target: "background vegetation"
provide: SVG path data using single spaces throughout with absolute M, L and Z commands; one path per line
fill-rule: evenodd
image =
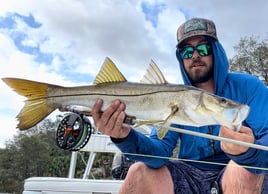
M 266 84 L 267 87 L 268 83 L 268 34 L 265 39 L 261 40 L 256 36 L 247 37 L 241 38 L 239 43 L 238 44 L 234 46 L 235 52 L 236 53 L 233 58 L 229 60 L 230 62 L 230 69 L 231 71 L 242 72 L 254 75 L 256 76 Z
M 60 115 L 54 123 L 48 119 L 45 120 L 37 126 L 24 132 L 18 132 L 18 135 L 14 136 L 13 140 L 6 143 L 6 147 L 4 149 L 0 149 L 0 192 L 15 193 L 22 193 L 24 181 L 27 178 L 34 176 L 68 177 L 68 174 L 71 152 L 62 150 L 57 147 L 55 141 L 55 131 L 61 118 Z M 260 40 L 256 37 L 252 36 L 252 37 L 241 38 L 240 43 L 234 46 L 236 53 L 232 59 L 230 59 L 230 70 L 233 71 L 249 73 L 256 76 L 268 86 L 268 36 L 265 40 Z M 113 154 L 102 153 L 97 155 L 93 168 L 102 168 L 104 171 L 95 170 L 95 172 L 101 172 L 94 175 L 95 178 L 110 178 L 111 176 L 110 170 Z M 85 164 L 81 158 L 77 162 L 76 177 L 82 177 Z M 82 158 L 87 159 L 88 155 L 84 153 Z
M 6 147 L 4 149 L 0 149 L 0 192 L 15 193 L 22 193 L 23 189 L 24 180 L 30 177 L 36 176 L 41 177 L 68 177 L 69 167 L 71 156 L 71 151 L 65 151 L 57 147 L 55 139 L 55 135 L 56 129 L 61 118 L 59 115 L 54 123 L 50 119 L 46 119 L 36 126 L 29 130 L 25 131 L 21 131 L 14 137 L 12 141 L 6 143 Z M 98 153 L 94 161 L 91 177 L 104 179 L 111 178 L 111 170 L 110 168 L 112 164 L 113 154 L 109 153 Z M 82 152 L 78 156 L 75 178 L 82 178 L 88 157 L 90 153 Z

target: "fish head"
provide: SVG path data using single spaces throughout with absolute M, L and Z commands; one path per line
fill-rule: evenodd
M 175 103 L 172 103 L 171 110 L 174 114 L 173 118 L 169 121 L 180 124 L 184 125 L 200 127 L 210 125 L 223 125 L 233 129 L 237 126 L 241 125 L 242 121 L 245 120 L 249 112 L 249 107 L 246 105 L 238 103 L 229 99 L 224 98 L 201 90 L 197 90 L 193 89 L 181 93 L 177 95 Z M 178 111 L 174 112 L 174 108 L 175 104 Z
M 248 115 L 250 110 L 249 106 L 234 101 L 223 97 L 218 96 L 208 93 L 203 93 L 200 102 L 202 105 L 204 111 L 206 111 L 210 112 L 215 115 L 215 118 L 218 122 L 218 124 L 227 126 L 228 127 L 233 128 L 240 125 L 246 119 Z

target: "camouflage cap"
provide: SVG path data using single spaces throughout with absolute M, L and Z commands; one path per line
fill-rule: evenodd
M 186 39 L 193 36 L 202 35 L 209 36 L 217 40 L 218 40 L 216 32 L 216 28 L 214 22 L 210 20 L 201 18 L 192 18 L 184 23 L 178 28 L 177 33 L 178 46 Z

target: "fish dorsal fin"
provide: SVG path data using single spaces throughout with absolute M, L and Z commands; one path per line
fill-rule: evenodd
M 166 84 L 168 83 L 165 78 L 164 76 L 156 64 L 152 59 L 148 69 L 147 70 L 146 74 L 144 76 L 140 82 L 142 83 L 153 84 Z
M 127 81 L 125 77 L 123 75 L 118 69 L 111 59 L 107 57 L 106 58 L 101 68 L 101 69 L 95 79 L 93 83 L 95 85 L 106 83 L 121 82 L 125 82 Z

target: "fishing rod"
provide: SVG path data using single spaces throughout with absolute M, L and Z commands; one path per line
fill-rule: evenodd
M 207 134 L 199 132 L 192 131 L 184 129 L 172 127 L 171 126 L 167 126 L 163 125 L 164 126 L 160 126 L 163 128 L 174 131 L 181 133 L 197 136 L 207 138 L 213 140 L 221 141 L 229 143 L 231 143 L 243 146 L 257 149 L 261 150 L 268 151 L 268 146 L 265 146 L 252 143 L 245 142 L 228 138 L 223 137 L 209 134 Z
M 56 142 L 59 147 L 65 150 L 77 151 L 81 149 L 86 145 L 89 140 L 92 133 L 96 130 L 91 123 L 87 116 L 91 116 L 89 109 L 85 109 L 85 107 L 73 106 L 66 106 L 59 109 L 62 111 L 70 111 L 62 120 L 58 126 L 56 137 Z M 268 151 L 268 146 L 265 146 L 241 141 L 223 137 L 184 129 L 172 127 L 171 123 L 159 122 L 160 123 L 151 125 L 152 127 L 170 130 L 185 134 L 206 138 L 218 141 L 226 142 L 257 149 L 261 150 Z M 132 116 L 126 116 L 125 120 L 128 124 L 133 125 L 141 121 Z
M 195 160 L 186 159 L 170 157 L 150 155 L 146 154 L 130 153 L 121 152 L 120 150 L 96 150 L 96 148 L 90 148 L 91 144 L 88 145 L 90 138 L 96 138 L 95 134 L 98 135 L 98 130 L 91 123 L 88 117 L 92 115 L 89 112 L 75 107 L 69 107 L 67 110 L 65 107 L 65 111 L 68 110 L 66 115 L 60 122 L 56 131 L 56 142 L 57 146 L 64 150 L 75 151 L 100 152 L 119 153 L 125 155 L 133 155 L 145 157 L 157 158 L 161 158 L 171 160 L 178 160 L 191 162 L 204 163 L 215 165 L 222 165 L 227 166 L 228 164 L 223 163 Z M 261 150 L 268 151 L 268 146 L 259 145 L 252 143 L 245 142 L 222 137 L 214 135 L 206 134 L 202 133 L 174 127 L 170 126 L 170 123 L 160 124 L 160 121 L 159 124 L 151 125 L 153 127 L 175 131 L 177 132 L 201 137 L 240 145 L 257 149 Z M 240 166 L 242 167 L 255 169 L 264 170 L 268 171 L 268 168 L 259 167 L 253 166 Z M 129 117 L 128 120 L 132 122 L 132 124 L 139 121 L 134 117 Z

